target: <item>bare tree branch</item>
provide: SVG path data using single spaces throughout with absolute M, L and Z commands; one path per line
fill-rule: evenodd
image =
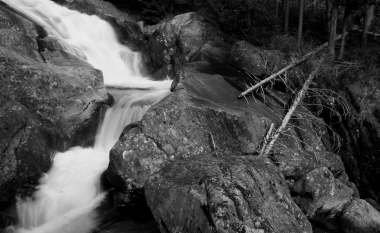
M 318 72 L 320 68 L 323 61 L 323 57 L 319 62 L 318 66 L 317 67 L 309 76 L 305 82 L 302 88 L 298 93 L 288 112 L 285 116 L 282 122 L 280 127 L 278 127 L 273 136 L 271 140 L 265 148 L 263 154 L 262 152 L 261 156 L 268 156 L 274 145 L 282 132 L 286 127 L 289 121 L 297 107 L 304 97 L 307 91 L 310 84 Z
M 279 71 L 266 78 L 250 88 L 245 91 L 239 95 L 239 99 L 240 98 L 246 95 L 264 84 L 272 80 L 278 76 L 284 73 L 288 70 L 299 64 L 303 62 L 313 55 L 321 51 L 327 47 L 328 46 L 328 42 L 326 42 L 318 47 L 314 50 L 310 52 L 305 55 L 300 59 L 290 63 L 290 64 L 283 68 Z M 339 36 L 335 37 L 335 40 L 337 40 L 341 39 L 341 35 L 337 35 Z

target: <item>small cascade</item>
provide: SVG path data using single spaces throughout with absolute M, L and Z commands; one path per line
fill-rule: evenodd
M 74 147 L 65 152 L 56 154 L 51 170 L 42 178 L 35 194 L 27 200 L 18 200 L 17 205 L 19 224 L 8 229 L 20 233 L 84 233 L 91 232 L 97 225 L 94 209 L 100 204 L 104 197 L 104 193 L 100 184 L 100 176 L 106 170 L 109 160 L 109 152 L 126 125 L 140 120 L 149 108 L 169 94 L 170 81 L 154 82 L 140 75 L 141 60 L 139 54 L 132 51 L 118 42 L 114 31 L 110 25 L 96 16 L 89 16 L 60 6 L 48 0 L 0 0 L 45 28 L 49 35 L 46 40 L 54 42 L 56 47 L 65 50 L 86 61 L 95 68 L 102 70 L 105 84 L 111 86 L 145 89 L 145 90 L 126 91 L 126 95 L 119 100 L 113 107 L 108 109 L 96 139 L 95 146 L 91 148 Z

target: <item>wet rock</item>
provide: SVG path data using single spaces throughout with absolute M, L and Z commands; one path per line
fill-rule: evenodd
M 344 207 L 340 216 L 339 222 L 342 228 L 344 233 L 369 233 L 380 232 L 380 212 L 373 208 L 369 203 L 365 201 L 360 199 L 354 198 L 349 204 Z
M 74 145 L 90 145 L 93 141 L 93 137 L 86 138 L 96 131 L 100 107 L 108 101 L 108 96 L 104 87 L 102 75 L 98 70 L 79 67 L 60 67 L 52 65 L 35 63 L 29 63 L 25 60 L 17 60 L 13 58 L 4 57 L 0 55 L 0 79 L 2 83 L 0 91 L 4 94 L 19 102 L 48 125 L 55 126 L 64 139 L 66 145 L 61 149 L 70 147 Z
M 62 50 L 62 46 L 61 46 L 63 42 L 58 40 L 55 36 L 45 34 L 44 28 L 37 26 L 39 33 L 37 40 L 39 47 L 38 51 L 42 58 L 45 63 L 53 64 L 59 66 L 66 66 L 81 67 L 92 68 L 92 66 L 85 61 L 74 55 L 68 52 Z M 78 55 L 80 54 L 84 56 L 80 51 Z M 69 45 L 66 46 L 70 47 Z
M 225 81 L 221 76 L 201 74 L 192 70 L 188 70 L 183 73 L 183 77 L 177 86 L 175 92 L 153 107 L 148 111 L 140 123 L 129 126 L 124 131 L 120 139 L 110 152 L 110 163 L 107 172 L 107 176 L 115 185 L 130 189 L 143 187 L 150 176 L 167 164 L 177 159 L 212 153 L 218 154 L 235 153 L 250 154 L 255 153 L 270 123 L 278 121 L 271 111 L 259 102 L 246 102 L 235 99 L 239 92 Z
M 339 180 L 334 178 L 333 174 L 325 167 L 318 168 L 308 173 L 298 180 L 296 182 L 292 188 L 293 196 L 295 196 L 295 201 L 309 219 L 324 225 L 330 229 L 339 229 L 335 223 L 344 204 L 349 202 L 353 194 L 353 190 L 345 185 Z
M 176 161 L 164 168 L 151 179 L 146 186 L 145 193 L 148 204 L 162 232 L 241 232 L 312 232 L 311 226 L 305 216 L 292 200 L 285 182 L 278 172 L 275 166 L 267 159 L 256 159 L 252 157 L 232 155 L 218 159 L 213 155 L 206 155 Z
M 23 56 L 28 58 L 37 62 L 43 62 L 42 58 L 38 52 L 38 44 L 36 40 L 38 36 L 36 25 L 32 22 L 19 14 L 1 2 L 0 5 L 0 45 L 4 47 L 12 48 L 12 50 Z
M 7 48 L 13 52 L 17 52 L 17 55 L 35 62 L 48 63 L 60 66 L 74 66 L 91 68 L 91 66 L 86 62 L 65 51 L 60 50 L 57 44 L 58 40 L 53 36 L 49 36 L 45 31 L 45 29 L 31 21 L 23 15 L 15 11 L 2 3 L 0 3 L 0 46 Z M 15 55 L 9 52 L 1 51 L 7 54 L 8 57 L 12 57 Z
M 15 199 L 15 195 L 24 184 L 35 185 L 43 172 L 47 172 L 50 167 L 52 161 L 51 157 L 58 146 L 55 140 L 60 136 L 36 119 L 34 115 L 24 106 L 7 96 L 0 94 L 0 185 L 0 209 L 7 205 Z

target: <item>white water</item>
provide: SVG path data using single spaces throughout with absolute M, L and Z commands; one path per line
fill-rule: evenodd
M 46 39 L 49 41 L 54 40 L 58 47 L 77 56 L 103 72 L 105 85 L 113 85 L 144 88 L 156 88 L 160 87 L 165 88 L 169 85 L 169 81 L 155 82 L 141 77 L 138 67 L 140 57 L 138 53 L 133 52 L 127 47 L 120 44 L 113 29 L 110 24 L 96 16 L 89 16 L 66 8 L 56 4 L 49 0 L 1 0 L 16 10 L 27 16 L 32 20 L 45 28 L 49 35 Z
M 31 199 L 18 201 L 17 208 L 19 224 L 9 229 L 20 233 L 87 233 L 96 227 L 96 217 L 93 210 L 99 205 L 103 198 L 100 182 L 100 177 L 107 167 L 109 160 L 109 151 L 117 140 L 123 129 L 128 124 L 140 120 L 149 107 L 164 98 L 169 92 L 170 81 L 156 82 L 141 77 L 138 69 L 139 65 L 139 56 L 128 48 L 118 43 L 115 33 L 109 24 L 95 16 L 89 16 L 62 7 L 48 0 L 1 0 L 41 25 L 50 33 L 49 37 L 56 37 L 60 48 L 65 50 L 85 60 L 94 67 L 103 71 L 104 80 L 105 84 L 130 87 L 150 88 L 150 90 L 125 96 L 114 106 L 107 111 L 101 129 L 96 138 L 95 146 L 91 148 L 74 147 L 63 153 L 57 153 L 54 158 L 53 167 L 41 180 L 37 191 Z
M 96 226 L 95 216 L 92 210 L 98 206 L 102 199 L 102 191 L 100 185 L 100 176 L 106 170 L 109 160 L 109 151 L 118 139 L 123 129 L 128 124 L 140 120 L 150 106 L 164 98 L 169 92 L 165 90 L 155 90 L 151 91 L 144 91 L 144 95 L 137 93 L 125 96 L 114 106 L 107 111 L 100 131 L 97 136 L 94 148 L 87 148 L 75 147 L 63 153 L 56 153 L 53 166 L 46 176 L 42 178 L 38 190 L 34 195 L 33 199 L 25 200 L 20 200 L 17 204 L 17 209 L 19 220 L 17 232 L 22 233 L 27 232 L 32 233 L 61 233 L 65 232 L 76 233 L 83 233 L 88 232 Z

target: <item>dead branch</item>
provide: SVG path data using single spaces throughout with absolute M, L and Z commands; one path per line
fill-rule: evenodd
M 247 90 L 240 94 L 239 97 L 240 98 L 246 95 L 252 91 L 256 89 L 266 83 L 272 80 L 278 76 L 284 73 L 288 70 L 299 64 L 303 62 L 309 58 L 313 55 L 321 51 L 327 47 L 328 46 L 328 42 L 326 42 L 318 47 L 314 50 L 310 52 L 305 55 L 300 59 L 292 62 L 287 66 L 283 68 L 279 71 L 266 78 Z M 341 35 L 339 35 L 333 40 L 337 40 L 341 39 Z
M 285 116 L 282 122 L 280 127 L 278 127 L 273 136 L 271 140 L 265 148 L 264 153 L 260 156 L 268 156 L 274 145 L 282 132 L 286 127 L 295 110 L 304 97 L 310 84 L 318 72 L 320 68 L 323 61 L 323 57 L 319 62 L 318 66 L 317 67 L 309 76 L 305 82 L 302 88 L 298 93 L 288 112 Z
M 270 137 L 272 134 L 272 132 L 274 128 L 274 123 L 272 123 L 264 139 L 264 144 L 263 142 L 262 148 L 260 152 L 260 156 L 262 156 L 264 152 L 264 150 L 266 147 L 270 139 Z

